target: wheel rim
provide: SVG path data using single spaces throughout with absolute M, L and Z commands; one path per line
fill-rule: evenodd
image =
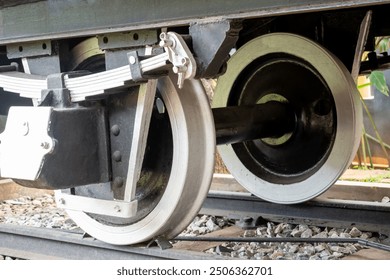
M 167 77 L 159 79 L 158 86 L 159 92 L 168 113 L 172 135 L 173 152 L 171 156 L 172 163 L 170 169 L 170 174 L 165 186 L 157 197 L 153 207 L 149 207 L 145 210 L 137 209 L 144 213 L 135 219 L 122 222 L 115 219 L 69 210 L 68 214 L 81 228 L 96 238 L 109 243 L 122 245 L 142 242 L 161 235 L 170 238 L 180 233 L 192 220 L 199 210 L 207 194 L 212 177 L 214 165 L 215 139 L 215 133 L 210 106 L 200 81 L 187 81 L 182 89 L 177 89 L 175 77 Z
M 273 142 L 268 139 L 262 139 L 231 145 L 219 146 L 218 149 L 225 164 L 237 181 L 252 193 L 268 201 L 287 204 L 303 202 L 313 198 L 327 190 L 339 177 L 349 165 L 358 147 L 360 138 L 362 118 L 357 89 L 345 67 L 331 54 L 323 48 L 310 40 L 293 34 L 276 33 L 259 37 L 249 42 L 236 52 L 228 63 L 227 72 L 219 79 L 213 103 L 214 107 L 247 105 L 280 99 L 285 100 L 293 107 L 297 117 L 295 130 L 291 135 L 287 134 Z

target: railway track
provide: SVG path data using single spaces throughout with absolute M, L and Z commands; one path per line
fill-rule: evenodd
M 24 259 L 57 260 L 62 259 L 81 260 L 85 259 L 92 260 L 118 260 L 127 259 L 138 260 L 193 259 L 201 260 L 210 259 L 215 259 L 215 257 L 207 254 L 182 250 L 162 250 L 156 246 L 148 248 L 145 243 L 138 246 L 118 246 L 112 245 L 102 242 L 78 232 L 74 232 L 44 228 L 37 228 L 13 225 L 0 224 L 0 254 L 16 258 Z
M 390 204 L 381 202 L 382 198 L 390 195 L 390 184 L 378 182 L 374 183 L 354 181 L 338 181 L 326 192 L 317 198 L 305 203 L 289 205 L 285 205 L 270 203 L 252 195 L 245 190 L 231 175 L 221 174 L 216 174 L 213 179 L 210 192 L 200 212 L 205 214 L 209 214 L 219 216 L 231 216 L 232 218 L 249 217 L 253 220 L 249 225 L 260 217 L 267 220 L 278 222 L 296 223 L 297 224 L 302 223 L 311 225 L 333 227 L 350 227 L 355 226 L 363 230 L 378 232 L 389 234 L 390 228 Z
M 171 248 L 164 250 L 156 246 L 149 247 L 145 244 L 141 244 L 137 246 L 117 246 L 108 244 L 97 240 L 88 236 L 84 236 L 83 233 L 44 228 L 37 228 L 15 225 L 10 225 L 0 224 L 0 254 L 20 259 L 37 260 L 63 260 L 67 259 L 72 260 L 211 260 L 226 259 L 226 257 L 208 254 L 191 250 L 187 250 Z M 341 238 L 317 238 L 306 240 L 299 238 L 269 238 L 216 237 L 178 237 L 174 241 L 215 243 L 232 242 L 279 242 L 302 243 L 355 243 L 364 246 L 381 250 L 390 251 L 390 246 L 385 245 L 356 238 L 351 239 Z
M 297 205 L 282 205 L 270 203 L 246 193 L 241 193 L 225 191 L 210 191 L 208 196 L 201 209 L 200 214 L 230 217 L 236 219 L 245 218 L 247 228 L 257 226 L 256 221 L 270 220 L 268 221 L 313 225 L 324 227 L 341 227 L 346 228 L 354 226 L 362 230 L 389 234 L 390 226 L 390 204 L 364 201 L 355 201 L 339 199 L 327 199 L 321 198 Z M 0 224 L 0 254 L 25 259 L 215 259 L 221 257 L 203 253 L 177 249 L 162 250 L 157 246 L 147 247 L 145 243 L 138 246 L 120 246 L 110 245 L 77 232 L 64 231 L 51 229 L 16 226 L 5 224 Z M 228 241 L 241 242 L 292 242 L 303 243 L 323 242 L 327 240 L 303 240 L 299 238 L 288 238 L 278 240 L 253 238 L 243 238 L 236 236 L 230 236 L 198 238 L 178 238 L 182 241 L 203 242 L 224 242 Z M 326 239 L 331 242 L 359 243 L 364 246 L 370 246 L 385 250 L 390 250 L 389 246 L 356 239 L 345 240 Z
M 253 196 L 247 193 L 239 193 L 216 191 L 211 191 L 204 203 L 200 213 L 218 216 L 228 216 L 234 218 L 250 217 L 251 219 L 247 220 L 249 227 L 252 223 L 255 223 L 257 218 L 278 222 L 284 222 L 296 224 L 306 224 L 327 227 L 356 227 L 362 230 L 377 232 L 389 233 L 390 229 L 390 204 L 364 201 L 353 201 L 338 199 L 316 199 L 302 204 L 292 205 L 283 205 L 270 203 Z

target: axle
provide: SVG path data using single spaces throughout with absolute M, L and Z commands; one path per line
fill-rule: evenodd
M 218 108 L 214 108 L 213 111 L 216 133 L 216 139 L 217 145 L 230 144 L 264 138 L 277 138 L 293 131 L 294 130 L 296 117 L 294 112 L 288 104 L 273 101 L 263 104 Z

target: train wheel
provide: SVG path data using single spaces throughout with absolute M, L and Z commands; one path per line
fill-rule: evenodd
M 362 115 L 358 92 L 350 74 L 338 59 L 318 44 L 300 36 L 284 33 L 275 33 L 256 38 L 248 42 L 233 55 L 228 63 L 227 72 L 219 79 L 213 102 L 214 107 L 236 106 L 263 103 L 270 101 L 288 103 L 294 111 L 296 116 L 294 132 L 287 132 L 280 137 L 260 139 L 229 145 L 217 146 L 225 164 L 237 181 L 253 194 L 268 201 L 285 204 L 299 203 L 312 199 L 327 190 L 341 175 L 351 162 L 359 144 L 362 120 Z
M 122 245 L 133 244 L 149 240 L 158 236 L 172 238 L 185 229 L 198 212 L 208 192 L 214 168 L 215 140 L 215 130 L 210 106 L 202 85 L 199 81 L 187 81 L 182 89 L 177 89 L 175 77 L 165 77 L 158 80 L 159 108 L 154 106 L 141 177 L 137 185 L 135 197 L 138 201 L 138 207 L 136 216 L 129 218 L 121 218 L 87 213 L 79 211 L 67 210 L 70 217 L 84 230 L 92 236 L 108 243 Z M 109 200 L 120 199 L 112 188 L 103 190 L 95 187 L 82 187 L 71 190 L 73 194 Z

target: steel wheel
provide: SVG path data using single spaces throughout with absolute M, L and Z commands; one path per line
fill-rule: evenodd
M 214 170 L 215 132 L 210 106 L 202 85 L 200 81 L 187 81 L 182 89 L 177 89 L 175 76 L 159 78 L 157 95 L 159 98 L 158 103 L 153 112 L 141 175 L 137 185 L 136 196 L 138 207 L 136 216 L 128 219 L 86 213 L 78 211 L 67 210 L 70 217 L 84 230 L 92 236 L 107 243 L 122 245 L 133 244 L 149 240 L 158 236 L 173 237 L 180 233 L 193 219 L 198 212 L 207 194 Z M 82 196 L 92 197 L 109 200 L 123 199 L 123 189 L 117 189 L 115 180 L 110 186 L 99 187 L 93 186 L 88 187 L 74 188 L 71 193 Z M 132 88 L 130 94 L 137 94 L 137 88 Z M 92 65 L 100 65 L 99 59 Z M 83 52 L 90 47 L 86 44 Z M 91 71 L 100 70 L 92 67 Z
M 276 33 L 259 37 L 247 43 L 234 54 L 228 63 L 227 72 L 219 79 L 213 103 L 214 107 L 245 105 L 275 101 L 287 103 L 293 108 L 296 116 L 295 130 L 280 137 L 254 140 L 236 144 L 220 146 L 218 148 L 224 162 L 234 177 L 249 191 L 259 197 L 272 202 L 288 204 L 304 202 L 318 196 L 329 188 L 341 175 L 349 165 L 357 150 L 360 138 L 362 118 L 359 96 L 355 85 L 348 72 L 339 60 L 321 46 L 305 38 L 292 34 Z

